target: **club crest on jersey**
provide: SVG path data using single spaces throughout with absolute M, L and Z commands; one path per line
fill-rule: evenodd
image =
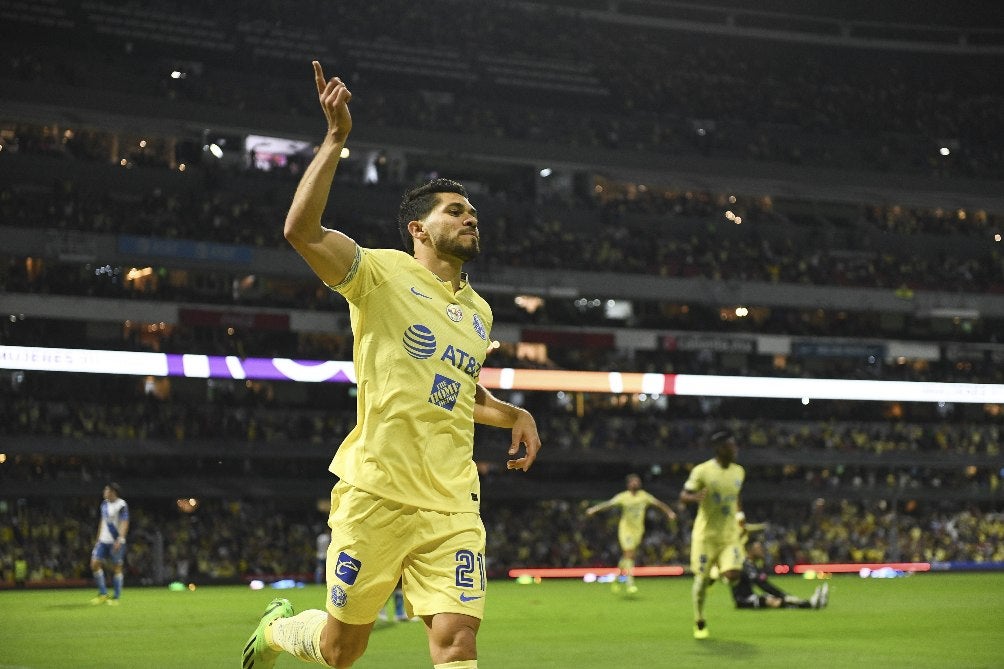
M 483 323 L 476 312 L 472 317 L 473 326 L 476 333 L 482 340 L 487 340 L 487 333 Z
M 452 303 L 448 305 L 446 309 L 446 313 L 451 320 L 455 322 L 460 322 L 463 317 L 463 313 L 462 309 L 459 304 Z
M 347 601 L 347 592 L 340 586 L 336 585 L 331 588 L 330 595 L 330 602 L 336 607 L 340 608 L 344 607 Z
M 352 557 L 343 551 L 338 556 L 335 573 L 339 579 L 348 585 L 354 584 L 361 568 L 361 561 Z
M 427 326 L 420 324 L 414 324 L 405 331 L 403 336 L 402 343 L 407 353 L 412 357 L 420 360 L 429 358 L 435 353 L 437 346 L 436 337 Z
M 429 398 L 428 402 L 452 412 L 458 398 L 461 386 L 460 382 L 454 380 L 436 373 Z

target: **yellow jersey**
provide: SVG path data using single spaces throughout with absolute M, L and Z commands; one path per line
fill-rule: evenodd
M 698 510 L 693 529 L 693 537 L 697 539 L 719 541 L 724 542 L 739 541 L 739 528 L 734 516 L 738 510 L 739 494 L 745 478 L 745 469 L 734 462 L 724 469 L 714 458 L 694 466 L 684 486 L 685 490 L 694 493 L 707 488 L 707 495 L 699 504 Z
M 655 502 L 655 497 L 643 490 L 632 491 L 626 490 L 614 496 L 611 500 L 611 504 L 621 508 L 621 514 L 619 522 L 619 530 L 640 536 L 644 531 L 645 514 L 647 507 Z
M 491 309 L 462 275 L 461 288 L 454 294 L 451 283 L 443 281 L 407 253 L 390 249 L 369 249 L 357 246 L 355 260 L 345 279 L 333 288 L 349 301 L 351 328 L 354 336 L 353 357 L 357 386 L 357 423 L 339 447 L 328 469 L 347 483 L 368 492 L 407 505 L 448 512 L 478 511 L 480 499 L 480 484 L 473 454 L 475 387 L 487 353 L 493 318 Z

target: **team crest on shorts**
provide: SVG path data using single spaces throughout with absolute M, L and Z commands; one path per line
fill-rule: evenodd
M 347 594 L 341 586 L 336 585 L 331 588 L 330 597 L 331 603 L 336 607 L 340 608 L 344 607 L 347 601 Z
M 452 303 L 447 306 L 446 311 L 447 315 L 452 321 L 457 322 L 461 321 L 463 317 L 463 312 L 461 306 L 458 304 Z

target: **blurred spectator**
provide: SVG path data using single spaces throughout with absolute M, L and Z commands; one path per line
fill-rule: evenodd
M 311 580 L 316 556 L 309 511 L 262 501 L 205 500 L 191 513 L 169 508 L 166 503 L 137 505 L 134 515 L 135 535 L 126 564 L 127 579 L 138 584 L 153 584 L 155 559 L 152 527 L 162 531 L 167 580 L 202 583 L 290 577 Z M 770 566 L 809 563 L 914 561 L 919 562 L 1004 562 L 1004 514 L 962 506 L 949 509 L 931 507 L 907 513 L 895 511 L 882 502 L 874 506 L 844 501 L 814 515 L 783 502 L 750 509 L 759 517 L 771 519 L 763 538 Z M 604 524 L 587 520 L 573 500 L 544 500 L 520 505 L 491 506 L 484 510 L 485 524 L 498 540 L 489 567 L 489 575 L 502 577 L 511 568 L 609 566 L 617 562 L 616 517 Z M 0 536 L 26 559 L 30 569 L 27 582 L 88 582 L 87 555 L 91 537 L 80 526 L 90 526 L 87 501 L 74 499 L 57 501 L 29 500 L 16 505 L 5 501 L 7 511 L 0 515 Z M 686 513 L 680 519 L 680 532 L 671 532 L 654 516 L 637 558 L 638 565 L 685 564 L 692 520 Z M 0 552 L 0 573 L 4 585 L 14 585 L 15 552 Z

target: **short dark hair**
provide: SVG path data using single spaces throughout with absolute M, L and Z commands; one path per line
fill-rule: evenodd
M 717 450 L 722 445 L 735 438 L 732 432 L 727 430 L 721 430 L 712 434 L 709 439 L 709 442 L 712 447 Z
M 399 229 L 405 249 L 410 253 L 414 253 L 414 241 L 408 230 L 408 224 L 413 220 L 420 220 L 429 214 L 436 205 L 438 193 L 456 193 L 468 199 L 468 194 L 464 186 L 459 182 L 445 178 L 435 178 L 424 184 L 406 192 L 399 207 L 398 220 Z
M 120 485 L 116 482 L 108 482 L 105 486 L 111 489 L 116 493 L 116 496 L 121 496 L 121 489 Z

